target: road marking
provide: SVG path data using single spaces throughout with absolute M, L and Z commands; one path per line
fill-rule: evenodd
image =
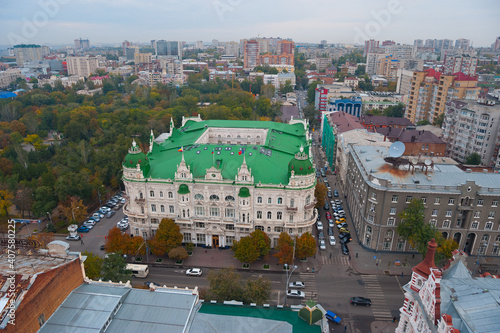
M 373 315 L 376 320 L 383 320 L 392 319 L 392 315 L 390 311 L 387 307 L 387 304 L 384 295 L 377 277 L 373 275 L 362 275 L 361 277 L 365 285 L 365 290 L 367 294 L 367 297 L 375 301 L 371 306 Z

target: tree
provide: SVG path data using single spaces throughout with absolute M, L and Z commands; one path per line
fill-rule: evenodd
M 124 282 L 128 280 L 130 276 L 131 272 L 126 269 L 126 262 L 124 257 L 119 253 L 108 254 L 108 258 L 104 258 L 102 269 L 102 281 Z
M 425 208 L 421 199 L 413 199 L 410 203 L 399 215 L 401 221 L 396 230 L 400 236 L 409 241 L 413 248 L 416 248 L 419 253 L 425 255 L 428 243 L 431 239 L 436 237 L 436 228 L 429 224 L 425 224 L 424 213 Z
M 266 84 L 261 86 L 261 95 L 268 99 L 274 98 L 273 97 L 275 93 L 275 89 L 274 85 L 270 84 Z
M 79 221 L 83 220 L 87 215 L 87 207 L 83 204 L 83 200 L 79 198 L 75 197 L 71 197 L 67 202 L 63 204 L 63 203 L 59 204 L 59 209 L 64 217 L 65 217 L 67 221 L 73 221 L 71 222 Z
M 234 300 L 241 301 L 243 294 L 243 289 L 240 282 L 242 277 L 232 268 L 225 268 L 221 270 L 213 270 L 208 274 L 207 279 L 209 282 L 209 294 L 211 298 L 217 300 L 219 302 Z
M 417 121 L 417 126 L 419 126 L 430 125 L 431 123 L 427 120 L 422 120 L 418 122 Z
M 279 237 L 278 242 L 276 249 L 277 252 L 273 255 L 278 258 L 278 262 L 283 265 L 286 264 L 291 264 L 293 261 L 293 241 L 289 234 L 284 232 L 282 232 Z
M 234 257 L 244 263 L 250 263 L 258 259 L 260 255 L 259 250 L 256 245 L 254 241 L 250 236 L 241 237 L 240 241 L 234 241 L 233 244 Z
M 3 216 L 7 216 L 9 215 L 8 211 L 10 206 L 12 206 L 12 200 L 14 199 L 14 195 L 9 191 L 6 189 L 0 189 L 0 215 Z
M 271 249 L 271 241 L 269 237 L 264 231 L 257 229 L 251 233 L 250 236 L 255 245 L 260 257 L 266 257 L 269 253 Z
M 465 164 L 470 165 L 480 165 L 481 163 L 481 158 L 479 154 L 475 152 L 474 152 L 466 158 Z
M 405 106 L 403 103 L 399 103 L 395 106 L 390 106 L 384 110 L 383 114 L 384 116 L 393 117 L 400 117 L 400 118 L 404 117 L 404 110 Z
M 181 245 L 184 236 L 180 233 L 180 229 L 174 220 L 170 219 L 164 218 L 160 223 L 157 231 L 154 238 L 150 243 L 150 247 L 154 255 L 161 256 L 165 255 L 172 249 Z
M 442 241 L 438 243 L 438 247 L 436 250 L 437 253 L 445 259 L 450 259 L 452 256 L 452 252 L 457 249 L 458 249 L 458 243 L 452 239 L 445 239 L 447 240 L 442 239 L 442 235 L 441 237 Z
M 433 123 L 433 125 L 438 127 L 441 128 L 444 121 L 444 115 L 445 117 L 444 113 L 442 113 L 438 115 L 435 119 Z
M 296 251 L 297 257 L 302 258 L 311 257 L 315 255 L 317 251 L 317 245 L 315 240 L 311 233 L 308 232 L 301 235 L 301 236 L 296 239 Z
M 128 240 L 130 237 L 125 234 L 117 227 L 113 227 L 108 231 L 108 235 L 106 237 L 105 248 L 106 246 L 106 251 L 112 253 L 112 252 L 116 253 L 118 252 L 123 253 L 125 249 L 125 245 Z
M 245 303 L 255 303 L 261 305 L 265 303 L 269 298 L 271 293 L 271 285 L 269 280 L 259 277 L 260 278 L 249 280 L 247 281 L 245 291 L 244 289 L 243 299 Z
M 101 276 L 101 274 L 103 266 L 103 258 L 100 257 L 92 253 L 85 251 L 81 254 L 87 257 L 85 261 L 84 262 L 85 273 L 87 277 L 93 280 L 98 280 Z
M 183 247 L 178 247 L 171 249 L 168 253 L 168 257 L 171 258 L 178 260 L 184 260 L 188 258 L 189 256 L 186 249 Z
M 325 198 L 327 193 L 327 189 L 325 184 L 321 182 L 317 182 L 315 189 L 315 196 L 317 201 L 315 207 L 319 209 L 320 208 L 324 206 L 325 202 Z
M 291 84 L 291 82 L 290 80 L 286 80 L 285 85 L 282 86 L 281 89 L 280 88 L 282 94 L 285 94 L 289 92 L 293 92 L 293 88 Z

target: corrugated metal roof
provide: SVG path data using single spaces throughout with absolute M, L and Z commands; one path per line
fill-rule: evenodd
M 236 316 L 214 315 L 212 314 L 198 313 L 195 318 L 192 329 L 192 332 L 200 333 L 207 332 L 237 332 L 241 331 L 243 327 L 246 327 L 248 332 L 262 332 L 285 333 L 293 333 L 293 327 L 290 323 L 282 321 L 265 319 Z
M 133 289 L 123 286 L 103 284 L 84 284 L 74 290 L 38 332 L 75 332 L 79 333 L 102 332 L 107 326 L 106 333 L 143 332 L 184 332 L 189 328 L 198 303 L 198 296 L 193 294 L 192 290 L 179 290 L 159 288 L 154 292 L 141 289 Z

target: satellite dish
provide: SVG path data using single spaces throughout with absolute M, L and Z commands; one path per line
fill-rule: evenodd
M 404 151 L 405 151 L 405 147 L 404 143 L 400 141 L 395 141 L 389 148 L 389 156 L 393 158 L 397 158 L 403 155 Z
M 432 161 L 430 159 L 426 159 L 424 162 L 426 166 L 428 166 L 432 164 Z

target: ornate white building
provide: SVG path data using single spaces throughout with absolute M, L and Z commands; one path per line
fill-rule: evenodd
M 171 123 L 172 131 L 162 143 L 156 143 L 152 132 L 148 154 L 143 153 L 134 141 L 123 163 L 123 180 L 125 185 L 127 201 L 123 210 L 129 217 L 131 234 L 152 238 L 162 218 L 173 218 L 181 229 L 185 242 L 192 242 L 199 245 L 218 247 L 231 246 L 234 241 L 248 235 L 256 228 L 265 231 L 272 240 L 272 246 L 276 245 L 280 233 L 284 231 L 292 235 L 298 235 L 311 231 L 316 218 L 314 191 L 316 180 L 311 154 L 309 154 L 310 138 L 306 121 L 293 120 L 288 124 L 260 121 L 203 120 L 198 117 L 183 119 L 182 127 L 176 130 Z

